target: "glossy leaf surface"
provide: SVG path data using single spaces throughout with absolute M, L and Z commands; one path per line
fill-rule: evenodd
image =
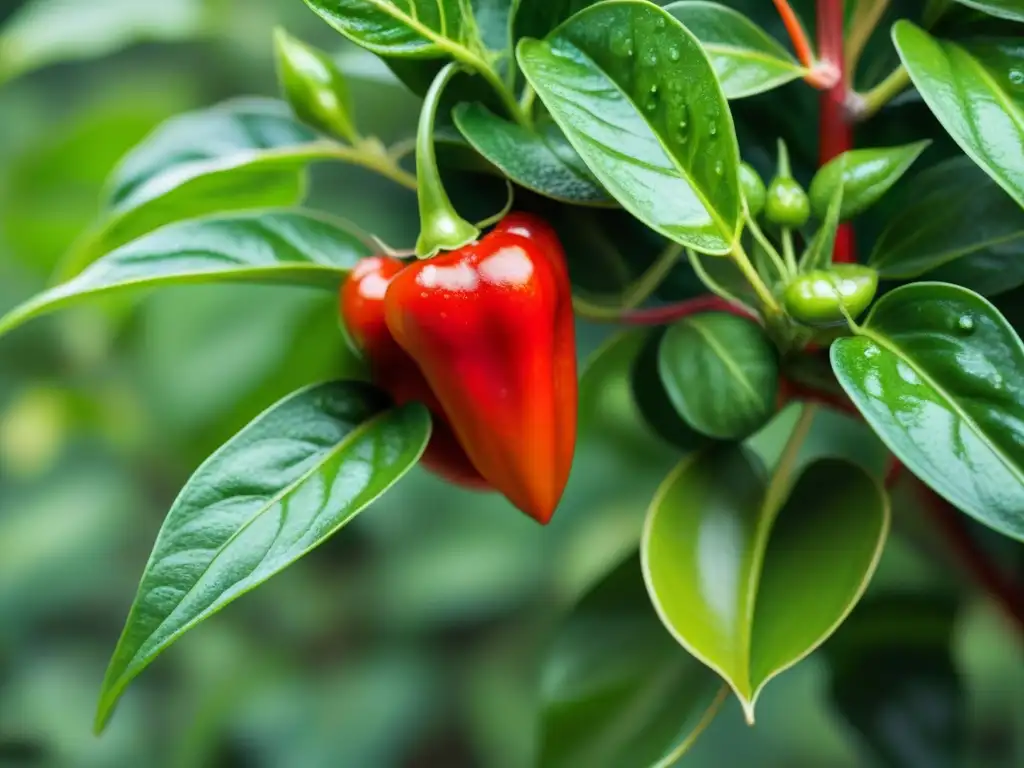
M 805 75 L 806 71 L 780 43 L 740 12 L 721 4 L 710 2 L 682 0 L 665 6 L 666 10 L 685 25 L 699 40 L 709 56 L 727 98 L 737 99 L 768 91 Z
M 313 213 L 294 211 L 251 213 L 184 222 L 168 226 L 132 242 L 100 258 L 72 279 L 34 297 L 0 319 L 0 335 L 32 318 L 95 296 L 118 291 L 181 284 L 224 282 L 248 282 L 315 286 L 336 290 L 348 272 L 369 250 L 361 240 L 329 219 Z
M 880 485 L 858 466 L 834 458 L 816 462 L 803 471 L 785 501 L 794 466 L 789 460 L 768 483 L 757 459 L 741 446 L 726 446 L 688 458 L 666 480 L 649 509 L 641 549 L 648 590 L 665 626 L 687 650 L 721 675 L 736 692 L 751 723 L 757 696 L 770 679 L 809 654 L 834 631 L 862 594 L 875 567 L 888 530 L 889 502 Z
M 856 336 L 835 341 L 830 352 L 837 378 L 864 417 L 903 464 L 955 506 L 1005 535 L 1024 540 L 1024 372 L 1024 345 L 1006 321 L 988 301 L 966 289 L 940 283 L 917 283 L 892 291 L 876 304 Z
M 215 453 L 195 473 L 173 505 L 160 532 L 103 685 L 96 723 L 102 729 L 126 686 L 161 653 L 186 632 L 277 573 L 326 540 L 387 489 L 417 462 L 430 435 L 430 414 L 420 403 L 389 410 L 387 396 L 364 383 L 338 382 L 303 389 L 272 406 Z
M 834 706 L 860 736 L 867 751 L 879 765 L 913 768 L 926 765 L 938 768 L 955 768 L 966 763 L 968 739 L 967 692 L 953 656 L 952 642 L 956 627 L 956 603 L 948 599 L 930 599 L 918 595 L 891 594 L 865 598 L 824 649 L 831 673 L 829 692 Z
M 456 0 L 410 0 L 399 2 L 392 0 L 305 0 L 306 4 L 319 16 L 343 35 L 357 44 L 380 55 L 425 58 L 440 57 L 450 52 L 452 47 L 464 47 L 475 39 L 476 33 L 471 12 L 467 13 L 466 3 Z
M 538 764 L 541 768 L 573 768 L 584 765 L 596 768 L 615 768 L 626 765 L 671 765 L 679 758 L 719 707 L 723 685 L 716 675 L 683 650 L 663 628 L 646 594 L 639 558 L 631 555 L 584 596 L 560 628 L 544 666 L 542 689 L 543 704 L 541 749 Z M 672 762 L 661 762 L 671 755 Z
M 877 241 L 869 261 L 884 278 L 896 279 L 913 278 L 929 272 L 932 279 L 959 284 L 987 296 L 1011 290 L 1024 282 L 1024 209 L 1013 200 L 983 171 L 966 158 L 957 158 L 932 167 L 912 179 L 906 190 L 906 200 Z M 956 215 L 936 215 L 944 210 Z
M 1008 19 L 1015 21 L 1024 22 L 1024 6 L 1017 0 L 954 0 L 961 4 L 984 12 L 992 15 Z
M 986 45 L 973 50 L 975 55 L 956 43 L 938 40 L 904 19 L 893 26 L 893 38 L 912 81 L 936 117 L 966 153 L 988 173 L 1020 204 L 1024 207 L 1024 94 L 1019 83 L 1014 83 L 1024 69 L 1024 50 L 1012 43 Z
M 613 202 L 555 125 L 549 123 L 534 132 L 498 117 L 479 104 L 462 104 L 454 111 L 454 120 L 461 133 L 480 154 L 503 172 L 515 183 L 551 198 L 577 204 L 609 205 Z
M 331 157 L 332 143 L 319 141 L 314 133 L 296 120 L 283 102 L 264 99 L 249 99 L 230 102 L 173 118 L 160 127 L 122 161 L 111 178 L 109 207 L 103 221 L 74 254 L 63 275 L 68 277 L 102 254 L 166 224 L 210 213 L 256 208 L 289 206 L 300 200 L 304 190 L 304 167 L 311 161 Z
M 779 375 L 776 349 L 757 323 L 725 313 L 701 313 L 679 321 L 668 329 L 659 347 L 659 372 L 669 398 L 689 425 L 704 434 L 723 440 L 735 440 L 744 438 L 763 426 L 775 412 Z
M 843 195 L 840 218 L 850 219 L 865 211 L 882 197 L 906 172 L 931 141 L 926 140 L 903 146 L 853 150 L 841 154 L 824 165 L 815 175 L 809 189 L 812 211 L 819 218 L 824 218 L 830 201 L 837 187 L 842 187 Z
M 739 159 L 734 127 L 727 103 L 708 60 L 698 41 L 675 19 L 653 4 L 628 0 L 615 0 L 586 8 L 558 28 L 544 41 L 523 39 L 516 50 L 521 68 L 565 136 L 607 191 L 628 211 L 663 235 L 701 252 L 723 254 L 729 251 L 738 236 L 740 221 Z

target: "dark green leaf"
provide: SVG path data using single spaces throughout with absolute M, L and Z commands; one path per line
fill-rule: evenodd
M 853 218 L 867 209 L 880 199 L 907 171 L 924 149 L 931 143 L 929 139 L 903 146 L 854 150 L 843 153 L 825 164 L 815 175 L 809 189 L 812 211 L 819 218 L 824 218 L 835 189 L 841 186 L 843 190 L 843 198 L 840 216 L 844 220 Z
M 723 686 L 713 673 L 681 649 L 661 625 L 645 591 L 639 558 L 634 555 L 627 559 L 584 596 L 559 631 L 544 668 L 541 768 L 618 768 L 622 766 L 674 765 L 721 705 Z
M 544 37 L 561 23 L 574 14 L 593 4 L 596 0 L 518 0 L 515 6 L 513 25 L 514 41 L 526 37 L 539 39 Z
M 364 383 L 340 382 L 314 386 L 291 395 L 268 409 L 209 459 L 196 472 L 173 505 L 159 535 L 126 624 L 104 680 L 96 722 L 98 730 L 105 725 L 125 687 L 162 652 L 186 632 L 277 573 L 326 540 L 399 479 L 417 462 L 430 436 L 430 413 L 419 403 L 388 411 L 388 397 Z
M 551 198 L 577 204 L 593 204 L 608 205 L 613 203 L 555 125 L 549 123 L 544 133 L 531 131 L 498 117 L 479 104 L 461 104 L 454 112 L 455 123 L 463 135 L 481 155 L 501 170 L 515 183 Z
M 807 72 L 782 45 L 740 12 L 717 3 L 685 0 L 666 5 L 664 9 L 681 21 L 700 41 L 710 58 L 727 99 L 737 99 L 767 91 L 803 76 Z
M 999 312 L 986 300 L 964 288 L 938 283 L 918 283 L 893 290 L 877 303 L 856 336 L 835 341 L 831 350 L 833 369 L 851 399 L 893 453 L 912 471 L 946 499 L 981 522 L 1006 535 L 1024 540 L 1024 428 L 1024 345 Z
M 523 39 L 517 47 L 519 65 L 556 122 L 605 189 L 632 214 L 663 235 L 703 253 L 725 254 L 732 249 L 740 229 L 739 155 L 731 113 L 710 64 L 698 41 L 675 19 L 651 3 L 625 0 L 595 5 L 575 15 L 543 41 Z
M 0 335 L 32 318 L 95 296 L 122 290 L 140 289 L 164 285 L 221 282 L 252 282 L 317 286 L 336 291 L 347 273 L 369 250 L 361 240 L 338 224 L 320 215 L 302 211 L 284 211 L 267 213 L 248 213 L 178 223 L 149 234 L 102 257 L 72 279 L 34 297 L 0 319 Z
M 955 0 L 963 5 L 980 10 L 992 15 L 1016 21 L 1024 22 L 1024 6 L 1021 5 L 1020 0 Z
M 651 429 L 663 439 L 680 450 L 687 452 L 703 447 L 710 442 L 709 438 L 698 432 L 681 417 L 666 388 L 660 369 L 660 346 L 666 335 L 668 328 L 657 328 L 649 332 L 639 353 L 633 363 L 631 383 L 636 405 L 641 415 Z
M 291 36 L 283 28 L 276 28 L 275 33 L 275 47 L 279 79 L 284 93 L 292 109 L 302 121 L 328 134 L 337 136 L 355 144 L 359 138 L 352 116 L 352 106 L 347 84 L 344 77 L 331 57 L 296 38 Z
M 878 240 L 869 260 L 883 278 L 896 279 L 916 277 L 928 273 L 933 280 L 958 284 L 985 295 L 995 295 L 1024 284 L 1024 210 L 1013 200 L 983 171 L 966 158 L 961 157 L 939 164 L 913 178 L 906 189 L 906 200 Z
M 724 440 L 743 439 L 762 427 L 776 411 L 779 372 L 776 350 L 759 325 L 752 321 L 725 313 L 712 312 L 695 315 L 680 321 L 669 328 L 659 347 L 659 369 L 662 381 L 669 398 L 689 425 L 705 435 Z
M 641 548 L 647 586 L 663 623 L 686 649 L 725 678 L 739 698 L 751 723 L 757 698 L 768 680 L 800 661 L 832 634 L 859 599 L 872 575 L 888 531 L 889 503 L 883 488 L 860 467 L 834 458 L 815 462 L 802 473 L 785 501 L 795 466 L 791 459 L 783 459 L 767 485 L 757 459 L 741 447 L 733 445 L 707 451 L 685 460 L 664 482 L 649 510 Z
M 334 144 L 319 140 L 310 129 L 297 122 L 284 102 L 264 99 L 244 99 L 176 117 L 161 126 L 121 162 L 110 183 L 110 206 L 100 226 L 73 252 L 61 275 L 68 278 L 100 255 L 168 223 L 216 212 L 293 205 L 304 193 L 304 167 L 312 161 L 333 157 Z
M 1019 81 L 1024 68 L 1024 48 L 1012 43 L 979 47 L 983 62 L 956 43 L 937 40 L 905 19 L 893 26 L 893 38 L 912 81 L 934 114 L 965 152 L 1000 184 L 1020 205 L 1024 206 L 1024 89 Z
M 956 768 L 964 764 L 968 737 L 966 693 L 954 661 L 951 647 L 955 626 L 956 606 L 954 601 L 896 594 L 864 599 L 824 649 L 831 668 L 830 694 L 835 708 L 860 735 L 868 751 L 878 764 L 895 768 Z

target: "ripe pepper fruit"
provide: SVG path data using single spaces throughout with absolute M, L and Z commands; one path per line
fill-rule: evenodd
M 458 442 L 443 409 L 415 363 L 393 338 L 385 323 L 384 295 L 391 280 L 405 268 L 405 263 L 392 257 L 375 256 L 361 260 L 343 283 L 341 290 L 341 312 L 346 329 L 353 341 L 367 356 L 373 381 L 389 393 L 398 404 L 416 401 L 423 403 L 432 412 L 434 424 L 430 441 L 421 460 L 426 468 L 454 484 L 478 490 L 489 488 Z
M 385 299 L 387 325 L 395 339 L 414 358 L 449 417 L 457 438 L 482 476 L 511 502 L 542 525 L 548 523 L 564 492 L 575 450 L 577 403 L 576 355 L 570 284 L 563 251 L 555 232 L 542 220 L 530 214 L 514 213 L 505 217 L 490 233 L 470 245 L 409 266 L 392 280 Z

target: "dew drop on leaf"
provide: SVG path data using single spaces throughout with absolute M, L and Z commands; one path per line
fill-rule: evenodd
M 681 53 L 679 47 L 675 45 L 671 45 L 668 49 L 667 54 L 670 61 L 674 62 L 678 62 L 681 57 Z
M 713 121 L 709 123 L 708 130 L 709 135 L 713 137 L 717 135 L 718 129 L 717 124 Z
M 658 61 L 658 56 L 656 51 L 652 47 L 645 55 L 644 59 L 644 63 L 648 65 L 653 66 L 657 65 Z
M 969 336 L 975 331 L 975 323 L 973 319 L 970 315 L 964 314 L 959 317 L 956 321 L 956 330 L 960 335 Z
M 714 173 L 718 176 L 722 176 L 724 172 L 724 163 L 720 160 L 715 162 L 714 169 Z
M 663 29 L 665 26 L 665 19 L 659 16 L 655 21 L 655 27 L 658 29 Z
M 1008 77 L 1011 84 L 1018 87 L 1024 86 L 1024 70 L 1016 69 L 1011 69 L 1008 74 Z

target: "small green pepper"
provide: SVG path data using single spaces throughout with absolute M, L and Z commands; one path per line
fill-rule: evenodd
M 803 226 L 808 220 L 810 213 L 810 203 L 807 194 L 798 182 L 792 178 L 776 177 L 768 188 L 766 197 L 765 214 L 769 221 L 780 226 L 795 228 Z
M 743 161 L 739 169 L 739 178 L 743 196 L 747 203 L 751 217 L 756 217 L 764 210 L 766 199 L 766 188 L 760 176 L 754 168 Z
M 873 268 L 857 264 L 836 264 L 827 270 L 812 270 L 793 279 L 785 288 L 783 298 L 787 313 L 797 321 L 811 325 L 824 325 L 842 322 L 845 318 L 843 309 L 852 318 L 857 318 L 869 305 L 877 292 L 878 274 Z

